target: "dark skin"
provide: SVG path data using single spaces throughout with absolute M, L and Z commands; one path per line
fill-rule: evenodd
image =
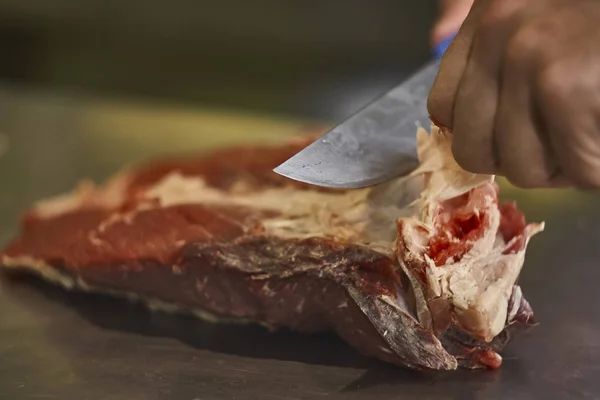
M 443 58 L 439 73 L 428 99 L 429 113 L 435 121 L 453 132 L 453 152 L 457 162 L 468 171 L 501 175 L 517 186 L 526 188 L 571 186 L 588 189 L 600 189 L 600 2 L 591 0 L 476 0 L 473 5 L 457 36 Z

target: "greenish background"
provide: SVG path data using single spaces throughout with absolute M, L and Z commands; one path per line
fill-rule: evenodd
M 150 99 L 175 103 L 191 103 L 197 106 L 220 106 L 323 118 L 341 118 L 365 101 L 395 84 L 429 57 L 429 33 L 436 11 L 436 0 L 256 0 L 127 0 L 0 0 L 0 80 L 14 84 L 42 86 L 63 91 L 92 93 L 104 96 Z

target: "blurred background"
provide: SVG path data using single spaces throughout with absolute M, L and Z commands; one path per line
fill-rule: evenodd
M 83 92 L 105 97 L 115 97 L 181 104 L 191 104 L 195 107 L 223 107 L 330 120 L 345 117 L 349 112 L 396 83 L 430 56 L 428 36 L 436 11 L 436 0 L 170 0 L 0 0 L 0 80 L 5 85 L 24 85 L 64 92 Z
M 437 11 L 437 0 L 118 0 L 0 0 L 0 246 L 16 233 L 20 214 L 36 200 L 69 190 L 84 178 L 100 182 L 123 166 L 169 153 L 200 152 L 219 146 L 251 141 L 280 141 L 282 136 L 311 131 L 320 133 L 387 89 L 391 88 L 430 58 L 429 34 Z

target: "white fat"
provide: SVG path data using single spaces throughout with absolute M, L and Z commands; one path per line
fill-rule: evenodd
M 366 245 L 385 253 L 391 253 L 397 233 L 395 222 L 399 216 L 412 214 L 410 204 L 416 199 L 422 186 L 418 177 L 406 177 L 377 187 L 337 193 L 309 191 L 300 191 L 291 187 L 269 189 L 258 192 L 241 191 L 227 192 L 208 186 L 201 177 L 185 177 L 178 173 L 170 173 L 143 195 L 148 199 L 157 199 L 162 207 L 184 204 L 201 204 L 225 206 L 239 206 L 278 212 L 279 216 L 261 221 L 267 233 L 286 238 L 331 237 Z
M 457 311 L 463 315 L 465 319 L 464 323 L 469 325 L 476 324 L 478 327 L 471 327 L 485 340 L 490 341 L 503 330 L 507 320 L 508 306 L 514 285 L 520 273 L 524 262 L 526 244 L 524 249 L 514 254 L 502 254 L 512 243 L 504 243 L 496 240 L 490 248 L 484 248 L 485 241 L 477 242 L 473 249 L 464 256 L 460 262 L 440 267 L 429 268 L 428 273 L 434 275 L 431 279 L 441 282 L 442 291 L 437 296 L 443 295 L 449 298 Z M 543 230 L 543 224 L 532 224 L 527 229 L 525 235 L 528 241 L 531 236 Z
M 28 269 L 35 272 L 47 280 L 53 282 L 57 283 L 63 287 L 69 289 L 70 289 L 77 285 L 74 279 L 60 272 L 49 265 L 45 261 L 28 256 L 23 256 L 13 257 L 3 256 L 0 260 L 3 267 L 12 268 L 26 267 Z
M 431 173 L 427 190 L 422 192 L 421 199 L 424 203 L 431 205 L 435 202 L 439 202 L 459 196 L 480 185 L 495 180 L 493 175 L 474 174 L 467 172 L 457 164 L 452 154 L 451 146 L 452 142 L 450 136 L 441 132 L 433 126 L 431 135 L 423 128 L 418 128 L 417 137 L 418 155 L 421 162 L 420 166 L 413 172 L 413 175 L 427 173 Z
M 490 225 L 484 231 L 484 235 L 471 244 L 471 249 L 456 262 L 452 259 L 446 260 L 443 266 L 436 266 L 423 247 L 423 236 L 428 239 L 429 235 L 422 235 L 421 231 L 433 232 L 435 228 L 435 219 L 439 217 L 439 206 L 443 201 L 459 196 L 480 185 L 493 182 L 493 176 L 471 174 L 461 169 L 451 156 L 451 142 L 443 135 L 428 135 L 423 131 L 418 132 L 419 154 L 423 162 L 415 173 L 428 173 L 428 187 L 421 194 L 416 206 L 420 211 L 416 213 L 417 218 L 404 218 L 402 236 L 416 262 L 415 264 L 424 267 L 425 284 L 421 284 L 422 295 L 416 290 L 418 300 L 421 296 L 426 297 L 426 301 L 417 301 L 417 310 L 423 324 L 429 325 L 431 321 L 428 300 L 441 297 L 446 299 L 453 307 L 460 323 L 466 330 L 480 338 L 489 341 L 504 329 L 507 318 L 509 300 L 523 264 L 526 246 L 517 254 L 503 254 L 514 242 L 506 243 L 498 231 L 501 216 L 492 196 L 484 196 L 482 208 L 486 210 Z M 543 229 L 543 224 L 530 224 L 524 234 L 526 240 Z M 400 262 L 409 276 L 413 273 L 408 264 Z M 443 235 L 444 231 L 435 233 Z
M 51 218 L 74 210 L 80 208 L 90 208 L 94 207 L 109 208 L 116 207 L 122 203 L 125 197 L 125 192 L 130 180 L 127 171 L 123 171 L 122 173 L 118 174 L 101 187 L 97 187 L 93 182 L 87 180 L 80 183 L 75 189 L 70 192 L 54 196 L 37 202 L 33 208 L 34 213 L 40 218 Z
M 512 295 L 513 299 L 512 306 L 508 311 L 507 320 L 508 323 L 512 322 L 517 314 L 520 308 L 522 299 L 523 297 L 522 291 L 520 287 L 515 285 L 513 288 L 513 292 Z
M 444 266 L 438 267 L 427 255 L 427 245 L 434 228 L 437 208 L 441 202 L 461 195 L 480 185 L 493 182 L 495 176 L 471 174 L 463 170 L 451 156 L 451 137 L 433 126 L 431 136 L 421 127 L 417 133 L 418 153 L 421 165 L 408 176 L 375 187 L 335 193 L 300 190 L 284 187 L 255 191 L 243 181 L 234 184 L 232 190 L 225 191 L 209 186 L 201 177 L 187 177 L 173 172 L 142 193 L 138 208 L 127 215 L 118 215 L 116 220 L 128 218 L 132 221 L 136 213 L 158 204 L 164 207 L 187 204 L 248 207 L 252 209 L 274 211 L 278 216 L 261 220 L 267 234 L 286 238 L 331 237 L 367 246 L 376 251 L 389 255 L 393 254 L 398 233 L 396 223 L 402 220 L 403 228 L 401 234 L 408 251 L 400 256 L 399 264 L 411 281 L 416 298 L 418 319 L 423 326 L 429 328 L 433 325 L 427 301 L 439 297 L 447 299 L 466 328 L 489 341 L 503 329 L 507 316 L 509 299 L 522 266 L 525 250 L 511 255 L 501 254 L 512 243 L 505 243 L 497 231 L 500 221 L 498 207 L 490 207 L 491 225 L 458 264 L 449 259 Z M 130 175 L 126 170 L 100 189 L 87 182 L 74 192 L 38 203 L 34 211 L 41 217 L 51 217 L 82 207 L 114 207 L 123 202 Z M 413 276 L 411 265 L 422 264 L 425 268 L 425 283 Z M 528 227 L 527 238 L 544 229 L 542 223 Z M 50 271 L 50 268 L 35 268 L 36 263 L 28 262 L 37 271 Z M 115 222 L 113 217 L 100 226 L 104 228 Z M 488 197 L 488 205 L 493 199 Z
M 286 238 L 331 237 L 366 245 L 383 253 L 392 254 L 397 232 L 395 222 L 398 217 L 415 215 L 415 202 L 423 188 L 422 174 L 417 173 L 371 188 L 334 193 L 300 190 L 289 187 L 275 188 L 254 192 L 242 180 L 233 186 L 233 190 L 224 191 L 211 187 L 200 177 L 187 177 L 175 172 L 166 176 L 143 193 L 142 198 L 156 200 L 164 207 L 185 204 L 207 204 L 226 206 L 239 206 L 278 212 L 281 216 L 261 221 L 267 233 Z M 96 207 L 112 208 L 122 203 L 129 180 L 129 171 L 123 171 L 101 188 L 90 182 L 85 182 L 72 192 L 41 201 L 33 209 L 40 218 L 50 218 L 79 208 Z M 101 231 L 117 221 L 133 218 L 136 213 L 149 207 L 148 202 L 139 201 L 139 208 L 126 215 L 116 215 L 101 223 Z M 431 151 L 433 141 L 423 140 L 422 135 L 429 136 L 422 128 L 419 133 L 420 144 Z M 426 170 L 443 166 L 428 161 Z

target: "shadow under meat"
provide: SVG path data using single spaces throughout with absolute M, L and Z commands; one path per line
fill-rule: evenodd
M 486 370 L 482 369 L 470 370 L 461 369 L 454 371 L 417 371 L 400 368 L 387 368 L 382 364 L 369 368 L 357 378 L 340 389 L 340 393 L 351 393 L 384 386 L 397 387 L 406 395 L 413 395 L 417 393 L 438 398 L 463 400 L 464 399 L 472 399 L 492 398 L 494 393 L 501 392 L 512 393 L 526 390 L 531 383 L 528 375 L 526 366 L 516 357 L 505 357 L 502 369 L 494 370 Z
M 266 328 L 253 324 L 215 323 L 206 322 L 188 313 L 182 312 L 171 313 L 151 310 L 141 303 L 100 294 L 69 291 L 46 282 L 37 276 L 21 271 L 16 273 L 0 274 L 7 294 L 35 313 L 44 313 L 47 308 L 43 304 L 48 300 L 74 310 L 82 317 L 93 325 L 105 329 L 154 337 L 166 337 L 175 339 L 197 349 L 252 358 L 283 360 L 319 365 L 362 369 L 375 367 L 392 369 L 397 372 L 398 368 L 386 365 L 379 361 L 360 354 L 331 332 L 311 334 L 302 334 L 283 329 L 275 332 L 269 332 Z M 53 330 L 71 330 L 72 327 L 57 323 L 52 325 Z

